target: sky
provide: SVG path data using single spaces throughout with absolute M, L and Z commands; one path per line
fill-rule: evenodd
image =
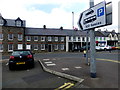
M 26 20 L 26 25 L 27 27 L 31 27 L 42 28 L 44 24 L 48 28 L 60 28 L 61 26 L 65 29 L 72 29 L 72 12 L 74 12 L 74 26 L 77 28 L 79 28 L 77 23 L 78 23 L 79 18 L 81 13 L 86 10 L 89 9 L 89 1 L 91 0 L 0 0 L 0 12 L 3 17 L 3 18 L 8 19 L 17 19 L 17 17 L 19 17 L 23 20 Z M 114 30 L 118 31 L 118 3 L 120 0 L 111 0 L 112 1 L 113 9 L 113 24 L 108 26 L 102 27 L 100 28 L 103 30 L 109 29 L 107 30 L 109 31 Z M 94 5 L 95 5 L 103 1 L 104 0 L 94 0 Z M 109 2 L 111 1 L 109 0 L 106 0 L 106 3 Z

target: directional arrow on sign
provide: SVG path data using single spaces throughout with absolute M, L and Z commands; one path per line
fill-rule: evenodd
M 80 16 L 78 23 L 79 26 L 82 31 L 83 29 L 83 28 L 81 24 L 81 20 L 83 13 L 81 13 Z
M 95 28 L 102 26 L 105 26 L 106 24 L 106 2 L 104 2 L 106 1 L 102 2 L 87 10 L 81 13 L 80 16 L 78 23 L 79 26 L 81 30 L 85 30 Z

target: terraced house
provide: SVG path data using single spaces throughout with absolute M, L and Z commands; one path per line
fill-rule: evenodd
M 45 52 L 65 52 L 77 50 L 83 46 L 87 45 L 86 44 L 86 39 L 87 41 L 86 34 L 88 37 L 88 41 L 90 45 L 90 38 L 88 33 L 88 36 L 86 31 L 82 31 L 75 29 L 77 30 L 67 29 L 63 29 L 63 27 L 58 28 L 60 29 L 51 28 L 47 28 L 45 24 L 42 28 L 34 28 L 26 27 L 26 22 L 25 20 L 21 20 L 18 16 L 18 18 L 13 20 L 14 19 L 4 19 L 0 14 L 0 52 L 2 52 L 2 54 L 8 54 L 12 52 L 14 50 L 19 49 L 27 49 L 32 51 L 36 53 Z M 108 43 L 109 35 L 108 36 L 103 33 L 100 31 L 96 31 L 95 34 L 96 38 L 95 36 L 97 42 L 96 45 L 102 44 L 106 44 Z M 115 44 L 116 46 L 118 41 L 117 39 L 117 35 L 115 32 L 116 36 L 115 35 L 116 39 Z

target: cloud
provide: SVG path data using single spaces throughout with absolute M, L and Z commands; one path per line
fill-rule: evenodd
M 45 25 L 50 28 L 59 28 L 61 26 L 68 29 L 70 28 L 71 30 L 72 26 L 72 11 L 74 11 L 74 21 L 75 27 L 78 27 L 77 23 L 79 18 L 80 13 L 84 11 L 89 8 L 89 4 L 88 0 L 1 0 L 0 5 L 0 12 L 3 16 L 4 18 L 15 19 L 18 17 L 22 18 L 20 19 L 26 20 L 26 23 L 27 27 L 43 27 L 43 25 Z M 118 0 L 112 0 L 113 4 L 113 25 L 106 27 L 103 28 L 110 28 L 111 26 L 111 29 L 116 27 L 118 24 Z M 95 4 L 102 2 L 104 0 L 94 0 Z M 109 2 L 109 0 L 106 0 L 106 2 Z

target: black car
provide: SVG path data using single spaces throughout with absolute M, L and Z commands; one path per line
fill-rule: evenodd
M 26 50 L 17 50 L 13 51 L 13 52 L 11 56 L 10 55 L 9 64 L 9 69 L 12 70 L 16 68 L 14 67 L 24 67 L 22 66 L 28 67 L 32 67 L 30 68 L 34 67 L 34 58 L 32 53 L 30 52 L 32 51 Z

